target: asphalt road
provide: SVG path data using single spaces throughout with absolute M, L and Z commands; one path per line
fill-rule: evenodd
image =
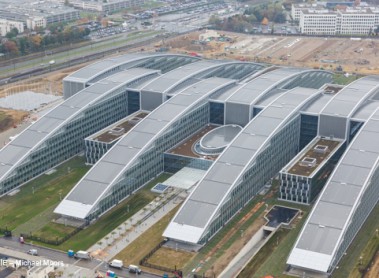
M 124 277 L 133 277 L 137 274 L 132 274 L 128 272 L 126 268 L 121 270 L 113 268 L 109 268 L 106 262 L 101 261 L 96 259 L 89 260 L 77 259 L 68 257 L 66 253 L 61 251 L 56 250 L 39 246 L 38 247 L 27 243 L 23 244 L 19 243 L 18 238 L 13 237 L 11 238 L 4 237 L 0 237 L 0 246 L 9 250 L 2 249 L 0 256 L 12 257 L 18 259 L 25 259 L 24 257 L 18 256 L 14 251 L 25 253 L 31 249 L 38 249 L 38 256 L 35 258 L 43 258 L 48 259 L 53 261 L 62 262 L 65 264 L 70 264 L 75 265 L 80 267 L 99 271 L 104 273 L 108 270 L 112 270 L 114 272 L 119 276 Z M 143 278 L 155 278 L 160 276 L 144 272 L 137 276 Z

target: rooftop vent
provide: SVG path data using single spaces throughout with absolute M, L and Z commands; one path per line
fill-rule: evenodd
M 138 117 L 134 117 L 129 121 L 131 125 L 132 124 L 135 125 L 136 124 L 143 119 L 140 118 Z
M 310 167 L 314 167 L 316 164 L 316 159 L 311 157 L 306 157 L 302 159 L 299 164 L 300 164 L 300 166 Z
M 110 134 L 118 136 L 122 135 L 125 131 L 125 129 L 120 127 L 116 127 L 112 129 L 109 131 L 109 135 Z
M 324 145 L 316 145 L 314 148 L 314 152 L 324 154 L 328 151 L 328 146 Z

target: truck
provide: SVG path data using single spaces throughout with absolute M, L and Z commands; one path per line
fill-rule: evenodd
M 74 257 L 78 259 L 91 259 L 91 257 L 89 253 L 90 252 L 84 251 L 79 251 L 75 253 Z
M 143 271 L 137 266 L 133 265 L 129 265 L 128 267 L 128 271 L 131 273 L 135 273 L 139 274 Z
M 122 260 L 119 260 L 116 259 L 112 260 L 109 264 L 110 267 L 112 267 L 121 269 L 123 266 L 123 264 Z

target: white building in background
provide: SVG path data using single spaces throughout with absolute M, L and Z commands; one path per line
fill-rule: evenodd
M 337 24 L 337 34 L 349 35 L 350 34 L 368 34 L 374 30 L 377 26 L 377 22 L 379 21 L 379 13 L 375 13 L 370 9 L 348 9 L 345 11 L 338 11 Z
M 13 29 L 15 28 L 17 29 L 19 33 L 23 33 L 25 25 L 24 22 L 20 21 L 11 20 L 3 19 L 0 18 L 0 35 L 3 36 L 4 36 Z
M 127 9 L 135 7 L 139 7 L 145 3 L 145 0 L 118 0 L 98 1 L 96 2 L 88 0 L 70 0 L 70 5 L 71 5 L 76 8 L 86 10 L 105 12 L 105 13 L 110 12 L 118 11 L 123 9 Z M 60 0 L 60 2 L 64 3 L 64 0 Z
M 337 30 L 337 12 L 332 12 L 325 10 L 319 11 L 321 10 L 313 10 L 302 10 L 300 14 L 299 28 L 300 32 L 304 34 L 315 35 L 335 35 Z
M 335 11 L 310 9 L 301 10 L 300 13 L 299 28 L 301 33 L 312 35 L 367 35 L 376 29 L 379 24 L 379 11 L 376 7 L 370 8 L 351 8 L 345 7 L 345 9 Z
M 301 3 L 299 4 L 292 4 L 291 9 L 291 15 L 292 19 L 296 21 L 300 21 L 300 16 L 302 11 L 310 9 L 315 10 L 323 11 L 327 11 L 328 10 L 324 7 L 326 6 L 319 3 L 307 4 L 309 3 Z

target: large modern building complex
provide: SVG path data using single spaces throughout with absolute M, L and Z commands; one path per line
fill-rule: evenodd
M 333 86 L 333 73 L 321 70 L 274 66 L 238 61 L 205 60 L 181 54 L 141 54 L 130 54 L 104 60 L 82 68 L 64 79 L 64 101 L 28 128 L 0 151 L 0 194 L 5 194 L 74 155 L 85 152 L 89 164 L 94 165 L 56 207 L 55 212 L 66 218 L 72 218 L 90 223 L 163 172 L 177 173 L 182 170 L 196 169 L 197 179 L 187 188 L 190 194 L 164 232 L 164 236 L 175 242 L 182 243 L 195 249 L 204 245 L 258 193 L 270 179 L 281 173 L 282 181 L 279 198 L 289 201 L 316 205 L 288 259 L 288 266 L 308 272 L 330 273 L 333 269 L 379 198 L 379 192 L 376 180 L 379 147 L 376 143 L 379 101 L 379 76 L 364 77 L 346 86 Z

